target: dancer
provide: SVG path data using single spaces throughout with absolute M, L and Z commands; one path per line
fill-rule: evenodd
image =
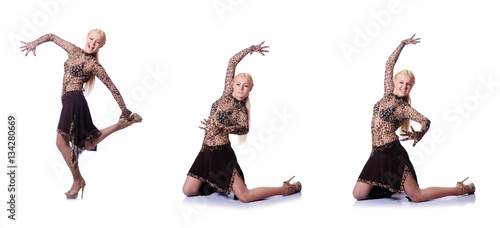
M 408 44 L 416 44 L 420 42 L 420 38 L 414 39 L 415 34 L 411 38 L 403 40 L 387 61 L 384 82 L 384 96 L 374 107 L 371 127 L 372 131 L 372 152 L 359 177 L 353 191 L 353 197 L 359 200 L 386 197 L 404 191 L 412 202 L 421 202 L 447 196 L 470 194 L 475 193 L 475 187 L 473 183 L 465 185 L 462 183 L 467 179 L 457 182 L 456 187 L 433 187 L 421 189 L 418 184 L 414 168 L 410 161 L 407 153 L 400 143 L 395 131 L 401 126 L 401 136 L 407 136 L 400 141 L 414 140 L 413 146 L 420 141 L 430 127 L 430 121 L 410 106 L 411 102 L 409 95 L 415 81 L 413 73 L 407 69 L 399 72 L 392 78 L 394 66 L 404 46 Z M 410 132 L 408 129 L 410 120 L 418 122 L 421 126 L 421 131 L 415 131 L 412 126 Z
M 282 187 L 263 187 L 252 189 L 248 189 L 244 182 L 244 178 L 243 173 L 238 163 L 234 152 L 230 145 L 229 134 L 235 134 L 240 135 L 240 139 L 248 133 L 249 129 L 249 117 L 250 105 L 248 96 L 253 87 L 253 80 L 249 73 L 241 73 L 234 77 L 237 64 L 249 53 L 258 52 L 264 56 L 264 52 L 268 52 L 268 46 L 262 46 L 263 42 L 259 45 L 253 45 L 239 52 L 230 59 L 226 74 L 225 85 L 223 95 L 212 106 L 208 120 L 201 121 L 204 126 L 199 128 L 206 130 L 202 147 L 189 172 L 183 187 L 183 191 L 186 196 L 192 196 L 210 194 L 216 191 L 229 194 L 233 191 L 234 195 L 241 201 L 246 203 L 266 198 L 277 195 L 288 195 L 301 191 L 302 186 L 300 182 L 290 183 L 291 179 L 284 182 Z
M 36 47 L 41 44 L 49 41 L 53 42 L 65 50 L 68 54 L 68 58 L 64 64 L 64 73 L 62 91 L 62 109 L 57 130 L 56 144 L 69 168 L 72 174 L 74 183 L 69 191 L 64 194 L 69 198 L 76 198 L 80 189 L 82 189 L 81 197 L 83 198 L 83 192 L 86 184 L 80 172 L 78 164 L 78 157 L 83 150 L 95 150 L 98 143 L 111 134 L 117 131 L 129 126 L 134 123 L 143 121 L 141 117 L 135 113 L 131 115 L 131 111 L 127 109 L 120 93 L 106 73 L 103 67 L 99 64 L 97 55 L 101 47 L 105 44 L 106 38 L 105 32 L 99 29 L 94 29 L 89 32 L 86 39 L 85 46 L 83 50 L 71 43 L 64 40 L 53 34 L 47 34 L 34 41 L 26 43 L 21 41 L 24 45 L 20 48 L 22 52 L 26 51 L 26 57 L 30 51 L 36 56 Z M 92 88 L 96 76 L 108 87 L 122 111 L 119 122 L 105 129 L 99 130 L 94 126 L 86 100 L 84 96 L 84 90 L 88 94 Z

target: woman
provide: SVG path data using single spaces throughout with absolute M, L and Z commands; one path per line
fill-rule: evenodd
M 359 177 L 353 191 L 353 196 L 359 200 L 386 197 L 404 191 L 412 202 L 421 202 L 447 196 L 470 194 L 475 192 L 474 184 L 462 184 L 466 179 L 457 183 L 456 187 L 435 187 L 420 189 L 414 169 L 405 150 L 401 145 L 395 131 L 401 126 L 402 132 L 401 136 L 407 136 L 401 140 L 414 140 L 413 147 L 422 138 L 429 129 L 430 121 L 410 106 L 409 94 L 415 82 L 414 74 L 408 70 L 402 70 L 392 78 L 394 66 L 404 46 L 408 44 L 416 44 L 420 42 L 420 38 L 414 39 L 414 35 L 410 38 L 402 41 L 387 61 L 384 82 L 384 96 L 374 107 L 371 127 L 372 131 L 372 152 Z M 410 119 L 417 122 L 422 126 L 420 131 L 408 130 Z
M 289 183 L 291 179 L 284 182 L 282 187 L 263 187 L 248 190 L 245 184 L 243 173 L 238 163 L 234 152 L 231 147 L 228 134 L 236 134 L 242 137 L 248 133 L 249 129 L 249 117 L 250 105 L 248 96 L 253 87 L 253 81 L 251 76 L 246 73 L 241 73 L 234 77 L 236 65 L 249 53 L 258 52 L 264 56 L 266 46 L 262 47 L 263 42 L 259 45 L 253 45 L 239 52 L 230 59 L 226 74 L 224 93 L 212 106 L 208 120 L 201 121 L 206 127 L 199 127 L 205 131 L 205 135 L 202 148 L 194 162 L 189 172 L 183 187 L 183 191 L 186 196 L 193 196 L 203 194 L 209 194 L 217 191 L 228 194 L 233 190 L 235 197 L 244 202 L 250 202 L 266 198 L 277 195 L 286 195 L 298 192 L 302 189 L 301 182 Z
M 97 55 L 101 47 L 105 44 L 106 36 L 102 30 L 94 29 L 89 32 L 86 39 L 85 46 L 83 50 L 71 43 L 64 40 L 53 34 L 47 34 L 34 41 L 26 43 L 21 47 L 21 51 L 26 51 L 26 57 L 30 51 L 36 56 L 36 47 L 41 44 L 49 41 L 53 42 L 65 50 L 68 54 L 68 58 L 64 64 L 64 72 L 62 92 L 62 109 L 57 131 L 56 144 L 69 168 L 72 174 L 74 182 L 70 190 L 64 194 L 69 198 L 76 198 L 80 189 L 82 189 L 82 199 L 84 189 L 86 184 L 80 172 L 78 165 L 78 158 L 80 153 L 84 150 L 95 150 L 98 143 L 114 132 L 129 126 L 133 123 L 142 121 L 142 118 L 137 114 L 132 114 L 126 107 L 120 93 L 106 73 L 103 67 L 99 64 Z M 122 112 L 118 123 L 102 130 L 99 130 L 94 126 L 87 103 L 84 97 L 84 83 L 88 93 L 91 89 L 96 76 L 108 87 L 117 102 Z

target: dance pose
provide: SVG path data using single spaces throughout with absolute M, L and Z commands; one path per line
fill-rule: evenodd
M 359 177 L 353 191 L 353 196 L 359 200 L 385 197 L 404 191 L 412 202 L 421 202 L 447 196 L 470 194 L 475 193 L 475 187 L 473 183 L 465 185 L 463 183 L 466 179 L 457 183 L 455 187 L 433 187 L 421 189 L 418 184 L 416 174 L 405 149 L 401 145 L 395 131 L 401 126 L 401 136 L 407 136 L 400 141 L 414 140 L 413 146 L 420 141 L 430 127 L 430 121 L 410 106 L 411 102 L 409 95 L 415 83 L 414 74 L 408 70 L 402 70 L 392 77 L 394 66 L 404 46 L 408 44 L 416 44 L 420 42 L 418 38 L 414 39 L 414 34 L 411 38 L 403 40 L 387 61 L 384 82 L 384 97 L 374 105 L 371 128 L 372 132 L 372 152 Z M 410 120 L 418 122 L 421 126 L 421 131 L 415 131 L 412 126 L 410 132 L 408 129 Z
M 229 134 L 236 134 L 242 137 L 248 133 L 249 129 L 249 117 L 250 105 L 248 96 L 253 86 L 253 81 L 251 76 L 246 73 L 241 73 L 235 76 L 235 69 L 238 63 L 249 53 L 258 52 L 264 56 L 265 49 L 269 46 L 262 46 L 263 42 L 259 45 L 253 45 L 239 52 L 230 59 L 226 74 L 225 85 L 223 94 L 218 100 L 213 103 L 208 120 L 201 121 L 205 126 L 200 128 L 205 130 L 205 134 L 202 147 L 189 172 L 183 187 L 183 191 L 186 196 L 205 195 L 217 191 L 228 194 L 232 191 L 239 200 L 246 203 L 266 198 L 277 195 L 286 195 L 295 193 L 300 191 L 302 187 L 299 181 L 290 185 L 290 180 L 284 182 L 282 187 L 263 187 L 252 189 L 248 189 L 245 183 L 243 174 L 229 140 Z
M 134 123 L 142 121 L 141 117 L 135 113 L 131 115 L 131 111 L 127 109 L 120 93 L 106 73 L 103 67 L 99 64 L 97 56 L 99 50 L 105 44 L 106 36 L 102 30 L 94 29 L 89 32 L 86 39 L 85 46 L 83 50 L 71 43 L 64 40 L 53 34 L 47 34 L 34 41 L 27 43 L 20 41 L 25 45 L 21 47 L 21 51 L 26 51 L 26 57 L 30 51 L 36 56 L 36 47 L 41 44 L 49 41 L 53 42 L 65 50 L 68 54 L 68 58 L 64 64 L 64 73 L 62 91 L 62 109 L 57 130 L 56 144 L 69 168 L 72 174 L 74 182 L 70 190 L 64 194 L 69 198 L 76 198 L 80 189 L 82 189 L 81 197 L 83 198 L 83 192 L 86 185 L 85 181 L 81 175 L 78 165 L 78 157 L 83 150 L 95 150 L 98 143 L 111 134 L 117 131 L 129 126 Z M 99 130 L 94 126 L 84 94 L 85 89 L 90 92 L 96 76 L 108 87 L 122 112 L 118 123 L 104 129 Z

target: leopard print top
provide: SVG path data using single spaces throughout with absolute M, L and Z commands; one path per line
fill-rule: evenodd
M 239 52 L 230 59 L 226 73 L 224 92 L 220 98 L 212 104 L 211 110 L 207 122 L 206 126 L 210 125 L 214 127 L 206 129 L 203 144 L 205 146 L 215 147 L 222 146 L 229 144 L 229 138 L 228 134 L 232 134 L 243 135 L 248 133 L 249 129 L 249 124 L 247 110 L 245 106 L 246 99 L 241 101 L 238 100 L 232 96 L 233 91 L 232 82 L 235 75 L 235 69 L 238 63 L 248 54 L 254 52 L 254 45 Z
M 430 121 L 428 119 L 413 108 L 406 102 L 404 97 L 400 97 L 394 94 L 393 72 L 394 66 L 402 50 L 406 43 L 403 41 L 390 56 L 386 63 L 386 66 L 384 82 L 384 97 L 374 105 L 371 127 L 372 137 L 372 149 L 382 149 L 391 145 L 400 138 L 394 133 L 402 124 L 405 119 L 409 119 L 418 122 L 421 126 L 421 130 L 418 135 L 419 139 L 427 132 L 430 126 Z
M 126 107 L 120 93 L 106 73 L 104 69 L 97 60 L 96 56 L 93 54 L 88 54 L 84 52 L 84 50 L 65 40 L 53 34 L 47 34 L 32 42 L 37 46 L 50 40 L 65 50 L 68 54 L 68 58 L 64 64 L 64 75 L 63 79 L 62 92 L 61 96 L 63 97 L 71 92 L 84 92 L 83 86 L 90 78 L 93 75 L 100 79 L 107 87 L 111 92 L 114 98 L 122 111 L 121 118 L 128 117 L 131 113 Z

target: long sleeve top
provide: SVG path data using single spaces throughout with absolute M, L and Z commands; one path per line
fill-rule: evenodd
M 391 55 L 387 61 L 384 80 L 384 97 L 374 105 L 371 125 L 372 139 L 372 149 L 383 148 L 389 146 L 394 142 L 400 140 L 395 132 L 401 126 L 405 119 L 409 119 L 418 122 L 421 126 L 421 136 L 423 136 L 428 130 L 430 126 L 430 120 L 411 107 L 410 104 L 405 101 L 404 97 L 400 97 L 394 94 L 393 72 L 394 66 L 403 48 L 406 44 L 402 42 Z
M 233 92 L 232 81 L 235 75 L 235 69 L 237 65 L 245 56 L 253 51 L 253 46 L 252 46 L 241 51 L 232 57 L 229 62 L 226 74 L 224 91 L 221 97 L 212 104 L 211 110 L 207 121 L 207 125 L 214 125 L 215 127 L 210 130 L 206 129 L 203 144 L 207 146 L 222 146 L 230 143 L 228 134 L 235 134 L 240 135 L 247 134 L 249 130 L 249 124 L 247 110 L 245 106 L 246 99 L 241 101 L 236 99 L 232 95 Z
M 68 58 L 64 64 L 64 73 L 61 98 L 73 91 L 83 92 L 83 85 L 94 75 L 102 81 L 110 91 L 122 111 L 122 117 L 127 117 L 130 113 L 126 107 L 122 97 L 120 93 L 109 77 L 104 69 L 98 61 L 95 55 L 85 53 L 84 50 L 69 42 L 53 34 L 47 34 L 34 41 L 36 46 L 46 42 L 51 41 L 65 50 L 68 54 Z

